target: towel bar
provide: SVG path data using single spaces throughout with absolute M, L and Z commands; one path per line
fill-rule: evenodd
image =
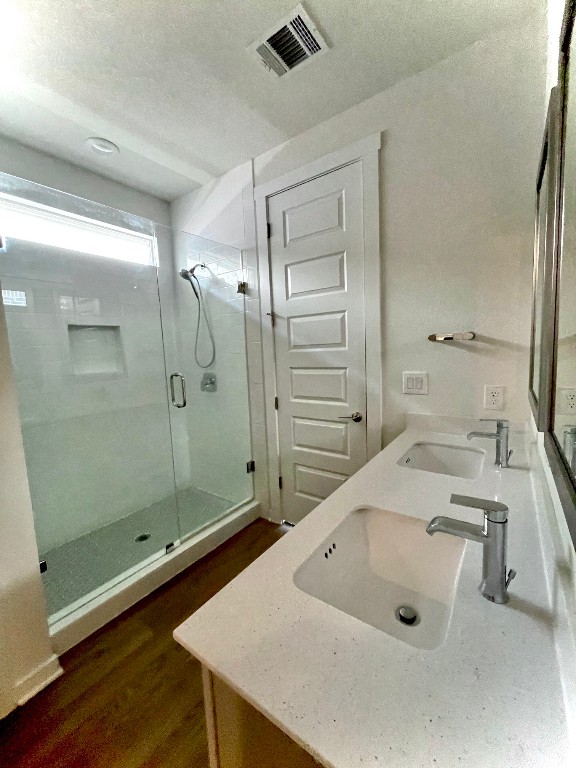
M 457 341 L 472 340 L 476 337 L 474 332 L 456 332 L 454 333 L 434 334 L 428 335 L 428 340 L 433 341 Z

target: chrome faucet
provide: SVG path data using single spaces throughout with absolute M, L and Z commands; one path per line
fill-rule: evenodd
M 482 580 L 479 588 L 483 597 L 498 604 L 505 604 L 509 601 L 508 586 L 517 573 L 512 569 L 506 574 L 508 507 L 500 502 L 473 497 L 452 494 L 450 500 L 451 504 L 484 510 L 484 525 L 478 525 L 444 516 L 433 517 L 426 530 L 429 535 L 441 532 L 457 536 L 483 544 L 483 557 Z
M 513 451 L 508 451 L 509 429 L 509 421 L 497 419 L 479 419 L 483 422 L 495 422 L 497 426 L 496 433 L 474 431 L 467 434 L 468 441 L 475 437 L 494 439 L 496 440 L 496 452 L 495 465 L 504 468 L 508 468 L 508 460 Z

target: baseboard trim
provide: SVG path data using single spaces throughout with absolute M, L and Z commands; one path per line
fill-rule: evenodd
M 171 553 L 147 566 L 120 584 L 115 590 L 101 595 L 65 618 L 53 624 L 50 630 L 53 650 L 59 656 L 73 647 L 175 576 L 203 557 L 254 521 L 260 516 L 260 505 L 256 502 L 251 502 L 186 542 Z
M 64 673 L 60 665 L 56 654 L 52 654 L 50 657 L 15 684 L 15 696 L 17 705 L 21 706 L 53 681 Z

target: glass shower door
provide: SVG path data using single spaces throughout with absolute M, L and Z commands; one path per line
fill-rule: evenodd
M 170 274 L 165 273 L 167 260 L 160 259 L 160 286 L 171 299 L 162 305 L 170 304 L 174 312 L 173 357 L 168 369 L 185 377 L 186 408 L 170 407 L 174 450 L 179 520 L 182 539 L 190 537 L 223 517 L 253 497 L 253 475 L 247 471 L 247 463 L 251 458 L 250 422 L 245 328 L 244 295 L 238 292 L 238 283 L 244 280 L 241 251 L 203 238 L 157 226 L 155 230 L 159 249 L 170 247 L 173 255 L 173 266 Z M 175 381 L 176 404 L 181 404 L 182 389 L 179 377 Z
M 8 238 L 0 255 L 0 278 L 19 402 L 23 437 L 39 551 L 47 566 L 43 577 L 51 621 L 57 620 L 163 553 L 179 536 L 158 285 L 156 265 L 121 260 L 127 249 L 114 258 Z

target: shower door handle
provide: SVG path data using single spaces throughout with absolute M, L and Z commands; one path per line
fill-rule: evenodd
M 170 377 L 170 387 L 171 399 L 172 405 L 178 408 L 182 408 L 186 406 L 186 392 L 185 379 L 183 375 L 179 373 L 173 373 Z M 176 402 L 175 392 L 174 385 L 174 380 L 179 377 L 181 384 L 181 390 L 182 400 L 180 403 Z

